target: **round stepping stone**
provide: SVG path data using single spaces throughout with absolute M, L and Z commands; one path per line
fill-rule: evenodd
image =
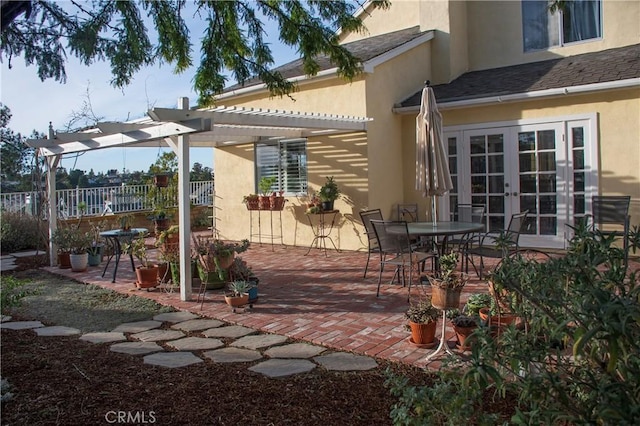
M 170 340 L 178 339 L 184 336 L 184 332 L 177 330 L 163 330 L 156 329 L 152 330 L 144 331 L 143 332 L 132 334 L 131 337 L 141 341 L 145 341 L 150 342 Z
M 146 364 L 155 365 L 170 368 L 177 368 L 204 362 L 202 359 L 189 352 L 162 352 L 144 356 L 144 363 Z
M 224 343 L 218 339 L 212 338 L 188 337 L 181 339 L 167 342 L 168 345 L 178 350 L 188 351 L 195 350 L 209 350 L 218 348 L 224 346 Z
M 2 316 L 0 319 L 0 322 L 6 322 L 11 321 L 12 317 L 11 316 L 3 315 Z
M 226 326 L 224 327 L 214 328 L 203 331 L 202 334 L 207 337 L 217 337 L 238 338 L 256 332 L 256 330 L 251 328 L 240 326 Z
M 228 347 L 220 349 L 204 352 L 202 355 L 217 363 L 251 362 L 262 358 L 261 354 L 257 351 L 247 349 Z
M 165 313 L 159 314 L 153 317 L 153 320 L 158 321 L 175 323 L 194 319 L 199 318 L 199 316 L 190 312 L 182 311 L 175 312 Z
M 34 330 L 38 336 L 68 336 L 81 334 L 81 331 L 75 328 L 68 327 L 64 326 L 52 326 L 48 327 L 37 328 Z
M 285 342 L 287 339 L 287 337 L 279 335 L 273 334 L 261 334 L 263 335 L 246 336 L 239 339 L 231 344 L 231 346 L 248 348 L 249 349 L 256 349 L 263 348 L 279 344 Z
M 118 326 L 112 330 L 113 332 L 134 333 L 138 333 L 149 330 L 153 329 L 158 328 L 162 325 L 162 322 L 149 320 L 147 321 L 143 321 L 127 323 L 122 324 Z
M 127 339 L 123 333 L 119 332 L 95 332 L 91 333 L 88 333 L 81 336 L 79 340 L 86 341 L 97 344 L 104 343 L 111 343 L 121 341 L 126 341 Z
M 253 366 L 249 368 L 249 370 L 262 374 L 268 377 L 281 377 L 308 372 L 314 369 L 316 365 L 308 360 L 292 359 L 271 359 Z
M 39 328 L 45 326 L 39 321 L 17 321 L 13 322 L 0 323 L 0 328 L 5 329 L 19 330 Z
M 186 331 L 196 331 L 205 330 L 211 328 L 221 327 L 224 323 L 221 321 L 213 319 L 195 319 L 173 324 L 170 328 Z
M 294 343 L 292 344 L 284 345 L 271 348 L 265 351 L 265 355 L 266 355 L 272 358 L 310 358 L 318 355 L 327 349 L 326 348 L 306 343 Z
M 341 371 L 368 370 L 375 368 L 378 366 L 377 362 L 373 359 L 369 357 L 342 352 L 338 352 L 315 357 L 314 360 L 329 370 Z
M 131 355 L 142 355 L 163 350 L 163 348 L 154 342 L 124 342 L 122 343 L 116 343 L 110 347 L 110 351 L 114 352 L 130 354 Z

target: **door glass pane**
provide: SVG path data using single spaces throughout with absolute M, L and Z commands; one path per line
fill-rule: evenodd
M 472 193 L 486 193 L 487 191 L 486 181 L 486 177 L 484 176 L 472 176 L 471 180 L 472 186 Z
M 573 152 L 573 165 L 574 169 L 584 169 L 584 151 L 582 150 L 576 150 L 574 151 Z
M 448 138 L 448 152 L 450 156 L 458 154 L 457 153 L 457 139 L 455 138 Z
M 456 174 L 457 172 L 457 158 L 455 157 L 450 156 L 449 159 L 449 169 L 451 174 Z
M 504 164 L 503 155 L 493 155 L 488 157 L 489 167 L 488 173 L 504 173 Z
M 555 150 L 555 130 L 546 130 L 544 131 L 538 131 L 538 150 Z
M 540 235 L 555 235 L 557 227 L 557 218 L 553 216 L 551 217 L 544 217 L 540 218 Z
M 504 213 L 505 207 L 504 201 L 505 197 L 503 196 L 490 196 L 489 199 L 489 206 L 488 213 Z
M 502 216 L 489 216 L 488 221 L 489 231 L 497 231 L 502 230 L 505 228 L 504 217 Z
M 574 173 L 574 190 L 577 192 L 581 192 L 585 191 L 585 173 L 583 172 L 578 172 Z
M 540 196 L 540 214 L 555 214 L 557 210 L 556 205 L 556 195 L 550 196 Z
M 534 217 L 528 216 L 525 222 L 523 229 L 523 234 L 528 234 L 533 235 L 537 234 L 537 228 L 538 230 L 536 219 L 536 217 Z
M 585 199 L 584 195 L 576 195 L 574 198 L 574 211 L 576 215 L 580 215 L 585 213 Z
M 505 191 L 504 184 L 504 176 L 502 175 L 499 175 L 495 176 L 490 176 L 489 179 L 489 192 L 492 193 L 502 193 Z
M 534 153 L 521 153 L 519 156 L 519 160 L 520 172 L 527 172 L 536 171 L 536 159 Z
M 527 151 L 531 151 L 535 149 L 535 132 L 523 132 L 518 134 L 519 146 L 519 152 Z
M 520 192 L 523 193 L 536 193 L 536 185 L 537 187 L 536 180 L 536 176 L 531 174 L 532 175 L 521 175 L 520 178 Z
M 540 174 L 539 179 L 540 193 L 551 192 L 556 192 L 556 174 Z
M 471 204 L 480 204 L 485 205 L 487 204 L 485 196 L 472 196 L 471 202 L 473 203 Z
M 474 156 L 476 157 L 471 157 L 471 172 L 475 174 L 478 173 L 486 173 L 486 160 L 484 156 Z
M 537 213 L 536 197 L 534 196 L 520 196 L 520 207 L 521 211 L 529 210 L 529 213 L 532 214 Z
M 584 147 L 584 128 L 580 127 L 574 127 L 576 128 L 572 128 L 572 136 L 573 148 L 577 148 Z
M 491 153 L 500 153 L 504 152 L 503 145 L 504 147 L 503 141 L 503 137 L 502 133 L 497 135 L 489 135 L 488 138 L 488 152 Z
M 484 153 L 485 151 L 485 137 L 483 136 L 475 136 L 470 138 L 470 150 L 471 154 L 477 154 Z
M 555 171 L 556 169 L 555 156 L 555 152 L 540 152 L 539 155 L 539 171 Z

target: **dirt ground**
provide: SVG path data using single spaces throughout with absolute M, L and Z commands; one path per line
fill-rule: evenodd
M 317 368 L 308 373 L 278 379 L 268 378 L 246 369 L 253 364 L 216 364 L 206 358 L 204 363 L 177 369 L 170 369 L 145 365 L 140 357 L 110 352 L 108 344 L 95 344 L 79 341 L 77 337 L 37 337 L 33 331 L 2 330 L 1 341 L 2 361 L 1 376 L 7 383 L 11 397 L 2 403 L 1 423 L 8 425 L 52 425 L 109 424 L 121 412 L 136 424 L 180 425 L 230 424 L 299 425 L 374 425 L 391 424 L 389 413 L 394 400 L 384 384 L 386 368 L 407 375 L 416 383 L 428 383 L 429 375 L 421 370 L 400 365 L 380 362 L 379 368 L 366 372 L 335 372 Z M 63 325 L 79 328 L 84 332 L 111 329 L 124 322 L 143 320 L 170 309 L 143 298 L 123 295 L 34 270 L 25 260 L 15 275 L 35 281 L 29 288 L 37 289 L 37 294 L 26 299 L 21 307 L 14 311 L 14 319 L 39 320 L 48 325 Z
M 31 330 L 2 330 L 1 341 L 2 410 L 0 423 L 6 425 L 94 425 L 115 423 L 172 425 L 380 425 L 391 424 L 389 413 L 396 400 L 384 384 L 387 372 L 405 375 L 414 385 L 430 385 L 434 376 L 420 369 L 378 360 L 379 367 L 371 371 L 349 372 L 334 372 L 318 367 L 308 373 L 273 379 L 247 370 L 254 363 L 232 364 L 217 364 L 206 358 L 204 363 L 176 369 L 170 369 L 143 364 L 142 357 L 110 352 L 108 344 L 93 344 L 81 341 L 76 337 L 39 337 Z M 21 307 L 13 311 L 14 319 L 40 321 L 47 325 L 63 325 L 78 328 L 84 332 L 109 330 L 122 323 L 149 319 L 158 313 L 170 310 L 151 301 L 131 295 L 123 295 L 91 285 L 87 285 L 37 270 L 39 259 L 19 259 L 19 270 L 14 276 L 33 280 L 29 287 L 38 291 L 25 299 Z

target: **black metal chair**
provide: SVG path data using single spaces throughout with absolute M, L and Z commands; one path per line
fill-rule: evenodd
M 419 218 L 418 203 L 411 203 L 407 204 L 397 204 L 397 221 L 413 222 L 417 222 Z
M 463 254 L 465 262 L 465 270 L 468 274 L 468 265 L 471 263 L 476 273 L 480 279 L 483 279 L 484 258 L 502 258 L 519 249 L 519 238 L 524 229 L 529 210 L 514 214 L 511 217 L 507 228 L 502 230 L 495 230 L 483 233 L 467 241 L 463 250 Z M 497 239 L 503 238 L 501 248 L 495 245 Z M 472 256 L 479 256 L 480 260 L 477 267 Z
M 380 209 L 370 209 L 372 210 L 362 211 L 359 213 L 363 224 L 364 225 L 368 241 L 368 254 L 367 261 L 365 267 L 363 278 L 366 278 L 367 273 L 371 255 L 373 253 L 379 253 L 379 248 L 377 239 L 371 220 L 383 220 L 383 216 Z
M 628 214 L 631 196 L 592 196 L 592 219 L 594 228 L 604 235 L 607 236 L 621 237 L 623 241 L 624 259 L 625 269 L 628 264 L 630 216 Z
M 483 204 L 458 204 L 453 215 L 453 220 L 459 222 L 480 223 L 484 223 L 486 206 Z M 479 233 L 475 232 L 465 234 L 456 238 L 450 238 L 448 241 L 448 247 L 457 247 L 458 251 L 464 253 L 464 248 L 467 244 L 467 242 L 471 241 L 479 235 Z
M 391 265 L 395 266 L 395 272 L 391 281 L 392 283 L 397 275 L 404 286 L 406 285 L 406 268 L 409 267 L 408 300 L 410 296 L 410 292 L 413 280 L 413 273 L 414 267 L 420 272 L 420 265 L 424 271 L 424 265 L 427 259 L 438 257 L 435 253 L 420 252 L 415 250 L 411 242 L 406 221 L 389 221 L 371 220 L 377 239 L 380 250 L 380 266 L 378 284 L 376 296 L 378 298 L 380 289 L 382 273 L 385 265 Z

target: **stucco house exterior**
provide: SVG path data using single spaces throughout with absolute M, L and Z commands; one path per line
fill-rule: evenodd
M 284 76 L 298 81 L 299 90 L 290 97 L 272 98 L 259 80 L 228 88 L 217 100 L 218 105 L 329 113 L 372 118 L 364 132 L 312 136 L 304 139 L 264 138 L 257 142 L 216 148 L 214 158 L 216 178 L 216 226 L 222 238 L 238 240 L 249 237 L 251 216 L 242 202 L 243 195 L 257 192 L 257 183 L 262 176 L 276 175 L 287 200 L 283 213 L 276 215 L 276 229 L 281 216 L 284 244 L 307 246 L 315 237 L 305 214 L 307 194 L 317 191 L 328 175 L 335 178 L 344 196 L 335 203 L 340 212 L 332 237 L 340 249 L 358 250 L 368 247 L 358 212 L 372 208 L 381 208 L 385 217 L 393 218 L 396 203 L 418 202 L 424 218 L 430 202 L 415 190 L 415 118 L 419 110 L 421 90 L 428 79 L 434 89 L 443 120 L 455 190 L 440 199 L 439 217 L 446 218 L 457 202 L 486 203 L 488 229 L 502 228 L 512 213 L 527 209 L 531 212 L 527 234 L 520 239 L 523 246 L 562 248 L 576 219 L 589 213 L 592 194 L 631 195 L 631 224 L 640 224 L 640 13 L 640 2 L 616 1 L 571 2 L 574 9 L 550 15 L 545 1 L 392 1 L 391 8 L 361 11 L 367 34 L 341 34 L 341 40 L 362 62 L 364 72 L 351 83 L 337 77 L 333 64 L 321 59 L 321 70 L 316 77 L 304 77 L 300 60 L 277 68 Z

